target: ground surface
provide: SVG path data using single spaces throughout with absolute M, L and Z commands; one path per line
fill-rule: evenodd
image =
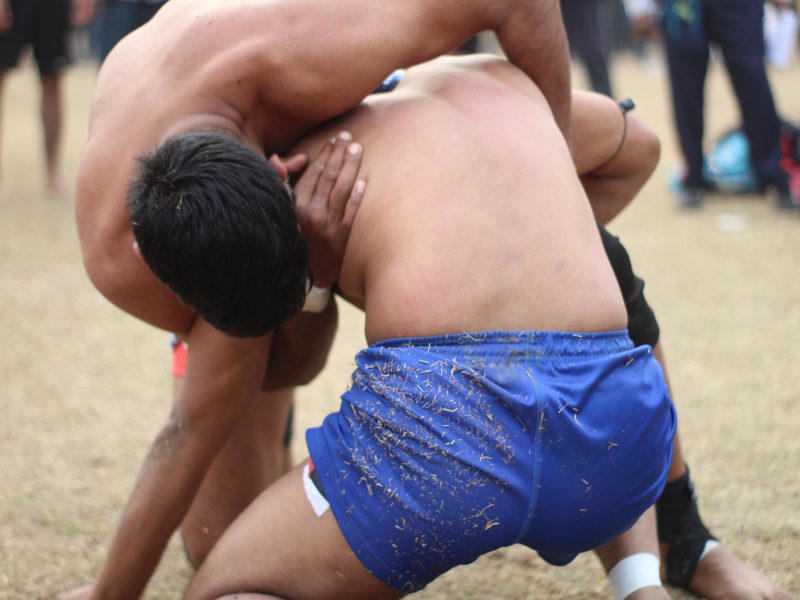
M 0 207 L 0 568 L 0 599 L 37 598 L 89 580 L 97 568 L 143 455 L 170 408 L 168 335 L 141 324 L 108 304 L 93 288 L 82 270 L 71 202 L 43 194 L 35 77 L 28 71 L 15 73 L 8 83 L 2 126 L 4 200 Z M 629 246 L 636 268 L 648 280 L 648 295 L 660 317 L 685 443 L 706 518 L 725 542 L 795 594 L 800 595 L 800 436 L 797 432 L 800 421 L 800 218 L 776 213 L 761 198 L 711 198 L 704 209 L 691 215 L 674 210 L 664 183 L 676 160 L 663 72 L 622 59 L 615 72 L 619 93 L 636 98 L 639 112 L 662 136 L 664 149 L 661 168 L 636 204 L 611 227 Z M 418 595 L 425 600 L 550 598 L 592 600 L 611 596 L 596 559 L 586 555 L 563 570 L 547 566 L 527 549 L 512 547 L 450 572 Z M 352 357 L 363 342 L 361 315 L 346 309 L 330 363 L 318 381 L 301 391 L 297 432 L 317 423 L 333 408 L 352 368 Z M 71 178 L 83 143 L 94 69 L 80 66 L 67 76 L 69 112 L 65 164 Z M 175 539 L 149 589 L 148 598 L 177 598 L 191 574 Z M 727 82 L 716 68 L 709 82 L 709 131 L 717 134 L 738 120 Z M 784 114 L 800 120 L 800 72 L 773 73 L 778 103 Z M 298 458 L 306 450 L 297 442 Z

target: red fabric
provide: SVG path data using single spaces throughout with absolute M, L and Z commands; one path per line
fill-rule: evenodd
M 780 164 L 781 168 L 787 175 L 789 186 L 796 198 L 800 196 L 800 163 L 796 158 L 796 151 L 795 144 L 800 143 L 785 133 L 781 133 L 781 142 L 782 158 Z
M 173 347 L 172 374 L 176 377 L 183 378 L 185 375 L 188 359 L 188 346 L 184 341 L 180 341 Z

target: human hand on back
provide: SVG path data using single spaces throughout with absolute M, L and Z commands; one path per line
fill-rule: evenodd
M 357 178 L 362 156 L 362 146 L 352 142 L 352 137 L 349 133 L 343 132 L 327 144 L 301 175 L 293 187 L 296 198 L 296 212 L 301 230 L 308 246 L 309 261 L 314 285 L 323 288 L 330 287 L 338 279 L 345 250 L 354 221 L 364 195 L 366 182 Z

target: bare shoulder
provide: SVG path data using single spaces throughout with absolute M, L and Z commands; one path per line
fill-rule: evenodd
M 544 98 L 535 84 L 519 69 L 503 58 L 490 54 L 477 54 L 466 56 L 444 56 L 409 70 L 408 88 L 415 88 L 427 94 L 451 101 L 463 106 L 471 106 L 477 102 L 481 107 L 498 99 L 507 98 L 511 92 L 535 104 L 545 103 Z
M 280 38 L 281 29 L 267 18 L 266 5 L 273 4 L 278 7 L 273 13 L 275 18 L 282 18 L 280 6 L 285 2 L 234 2 L 226 0 L 171 0 L 147 23 L 122 40 L 114 49 L 101 70 L 100 80 L 126 76 L 128 88 L 132 83 L 129 71 L 141 66 L 141 74 L 149 80 L 158 79 L 160 84 L 173 88 L 187 82 L 207 79 L 209 74 L 226 72 L 236 77 L 259 68 L 259 58 L 270 58 L 264 49 Z
M 495 83 L 500 85 L 531 88 L 536 87 L 523 72 L 504 58 L 496 55 L 483 53 L 466 55 L 449 56 L 443 56 L 411 68 L 408 73 L 408 81 L 414 85 L 425 86 L 441 84 L 454 85 L 472 85 L 482 81 L 487 84 Z

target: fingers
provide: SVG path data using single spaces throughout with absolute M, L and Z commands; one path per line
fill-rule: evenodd
M 294 186 L 294 191 L 296 196 L 298 212 L 304 211 L 311 202 L 311 200 L 320 178 L 325 169 L 326 164 L 333 150 L 334 145 L 331 143 L 327 143 L 298 180 Z
M 345 160 L 346 150 L 353 137 L 349 132 L 342 132 L 332 141 L 333 148 L 319 176 L 312 198 L 311 210 L 315 212 L 325 210 L 329 213 L 329 220 L 337 219 L 336 210 L 340 203 L 332 195 L 340 176 Z
M 358 180 L 354 186 L 348 200 L 344 215 L 341 222 L 343 228 L 346 228 L 347 234 L 351 230 L 357 213 L 361 205 L 364 195 L 366 187 L 366 182 L 363 180 Z
M 286 169 L 289 175 L 292 176 L 302 172 L 303 168 L 305 167 L 308 160 L 305 154 L 298 154 L 284 159 L 283 162 Z
M 329 197 L 329 218 L 334 224 L 342 221 L 345 211 L 348 206 L 356 185 L 356 181 L 361 164 L 362 148 L 358 143 L 348 143 L 345 154 L 343 158 L 343 163 L 340 169 L 335 183 Z
M 343 216 L 356 180 L 360 164 L 362 151 L 360 145 L 351 142 L 352 136 L 347 132 L 342 132 L 325 145 L 300 178 L 294 187 L 297 203 L 297 211 L 302 227 L 317 230 L 330 226 L 337 227 Z
M 352 137 L 348 132 L 343 132 L 326 144 L 299 179 L 294 187 L 298 222 L 308 245 L 310 267 L 316 286 L 328 286 L 338 278 L 344 253 L 355 218 L 365 193 L 366 182 L 358 177 L 363 151 L 359 144 L 352 142 Z

